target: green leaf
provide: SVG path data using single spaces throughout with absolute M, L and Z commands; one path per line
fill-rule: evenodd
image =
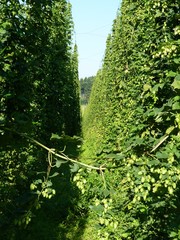
M 123 233 L 122 236 L 123 238 L 127 238 L 129 235 L 129 233 Z
M 56 175 L 60 175 L 58 174 L 60 173 L 56 172 L 52 175 L 48 177 L 51 178 L 58 176 Z
M 37 179 L 37 180 L 33 182 L 36 184 L 42 183 L 42 179 Z M 46 172 L 45 171 L 45 173 L 46 173 Z
M 172 106 L 172 109 L 175 110 L 179 110 L 180 108 L 180 103 L 179 102 L 175 102 Z
M 79 165 L 75 163 L 76 164 L 71 165 L 70 167 L 70 171 L 73 173 L 77 172 L 79 169 Z
M 47 187 L 51 187 L 52 186 L 52 182 L 51 181 L 47 181 L 46 184 Z
M 108 154 L 107 157 L 107 158 L 111 159 L 120 160 L 124 158 L 124 155 L 120 153 L 118 154 L 110 153 L 112 154 Z
M 162 108 L 155 108 L 153 109 L 154 115 L 155 116 L 159 115 L 159 117 L 162 112 L 163 112 L 164 108 L 165 107 L 160 107 Z
M 94 212 L 100 213 L 104 211 L 104 206 L 100 204 L 96 206 L 90 206 L 91 210 L 96 211 Z
M 136 8 L 136 4 L 131 4 L 129 8 L 130 11 L 134 10 Z
M 180 100 L 180 96 L 175 96 L 173 99 L 174 103 L 175 102 Z
M 67 161 L 63 160 L 56 160 L 56 167 L 58 168 L 62 165 L 60 164 L 67 163 Z
M 115 160 L 120 160 L 124 159 L 125 155 L 121 153 L 117 153 L 119 154 L 116 154 Z
M 174 130 L 174 126 L 169 127 L 166 131 L 166 135 L 167 133 L 168 135 Z
M 112 154 L 108 154 L 107 157 L 107 158 L 114 159 L 116 158 L 116 154 L 110 153 Z
M 178 64 L 180 63 L 180 58 L 175 58 L 174 61 L 177 65 Z
M 161 83 L 154 85 L 154 87 L 150 90 L 154 93 L 158 92 L 159 88 L 162 89 L 164 87 L 164 83 Z
M 178 74 L 175 78 L 175 80 L 180 81 L 180 74 Z
M 162 159 L 167 159 L 168 158 L 168 154 L 164 152 L 157 152 L 156 155 L 157 158 Z
M 141 213 L 146 212 L 146 208 L 140 208 L 140 212 L 143 212 Z
M 173 194 L 173 189 L 170 185 L 168 188 L 168 190 L 169 194 Z
M 175 72 L 171 71 L 167 73 L 167 76 L 170 77 L 174 77 L 178 74 Z
M 152 188 L 150 187 L 152 186 L 148 183 L 146 182 L 142 185 L 148 189 Z
M 8 93 L 4 95 L 4 98 L 8 99 L 14 97 L 13 94 L 9 93 Z
M 107 197 L 109 196 L 111 192 L 107 189 L 104 189 L 103 192 L 104 196 Z
M 144 142 L 145 141 L 141 138 L 136 138 L 134 142 L 135 145 L 142 145 Z
M 169 236 L 172 237 L 177 237 L 179 235 L 175 232 L 171 232 Z
M 157 159 L 153 160 L 152 160 L 147 163 L 149 167 L 150 166 L 151 168 L 151 166 L 155 166 L 159 165 L 160 161 Z
M 51 137 L 51 141 L 53 139 L 61 139 L 63 137 L 61 137 L 57 134 L 52 133 Z
M 40 172 L 37 172 L 37 175 L 42 174 L 46 174 L 46 172 L 44 171 Z
M 109 149 L 103 149 L 103 152 L 106 153 L 110 153 L 112 151 Z
M 151 85 L 148 84 L 144 84 L 143 88 L 144 92 L 149 91 L 147 90 L 151 89 Z
M 180 74 L 178 74 L 175 78 L 173 84 L 172 82 L 172 86 L 176 89 L 180 89 Z

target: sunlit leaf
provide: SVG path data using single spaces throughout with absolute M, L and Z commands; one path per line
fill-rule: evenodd
M 56 172 L 54 174 L 49 176 L 49 178 L 52 178 L 58 176 L 59 174 L 60 173 Z
M 180 74 L 178 74 L 175 78 L 173 84 L 172 82 L 172 86 L 176 89 L 180 89 Z
M 77 164 L 72 164 L 74 165 L 70 165 L 70 171 L 73 173 L 77 172 L 79 169 L 79 165 Z
M 58 168 L 62 165 L 60 164 L 67 163 L 67 161 L 63 160 L 56 160 L 56 167 Z

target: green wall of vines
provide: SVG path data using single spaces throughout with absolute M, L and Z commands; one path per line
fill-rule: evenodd
M 14 223 L 22 225 L 31 221 L 31 214 L 29 210 L 34 203 L 36 197 L 31 194 L 30 184 L 38 178 L 37 172 L 45 172 L 46 175 L 48 164 L 46 153 L 37 148 L 29 139 L 31 138 L 36 139 L 49 147 L 59 147 L 58 144 L 53 144 L 50 140 L 52 134 L 62 136 L 68 135 L 72 137 L 79 134 L 81 130 L 80 123 L 80 113 L 78 71 L 77 46 L 73 47 L 72 41 L 73 25 L 71 13 L 71 6 L 69 2 L 65 0 L 58 1 L 42 0 L 13 1 L 2 0 L 0 6 L 0 227 L 9 226 L 8 231 Z M 51 196 L 52 189 L 48 192 Z
M 180 60 L 180 6 L 178 1 L 157 1 L 153 0 L 143 1 L 129 1 L 124 0 L 114 22 L 112 32 L 108 38 L 104 62 L 96 77 L 92 91 L 90 102 L 84 117 L 84 132 L 85 142 L 83 156 L 89 158 L 93 157 L 98 162 L 109 168 L 105 175 L 109 180 L 109 189 L 114 189 L 117 193 L 112 196 L 114 204 L 109 214 L 118 221 L 118 228 L 110 230 L 107 224 L 101 220 L 100 227 L 103 239 L 179 239 L 180 234 L 179 227 L 179 213 L 180 153 L 180 70 L 179 66 Z M 103 219 L 109 218 L 108 214 L 104 214 Z M 109 174 L 115 177 L 110 179 Z

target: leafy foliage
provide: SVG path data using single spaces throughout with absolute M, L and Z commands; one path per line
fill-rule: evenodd
M 177 0 L 122 1 L 122 5 L 113 24 L 112 32 L 108 37 L 103 65 L 95 77 L 89 102 L 83 120 L 83 129 L 84 141 L 81 158 L 100 166 L 99 168 L 93 167 L 96 171 L 79 168 L 80 163 L 74 160 L 67 164 L 70 159 L 64 157 L 70 145 L 72 157 L 81 143 L 80 139 L 72 136 L 80 133 L 78 62 L 77 46 L 72 47 L 72 37 L 73 24 L 71 14 L 71 7 L 68 1 L 53 1 L 47 0 L 29 1 L 2 0 L 0 8 L 0 112 L 0 177 L 0 215 L 1 239 L 15 239 L 26 236 L 36 224 L 29 225 L 36 211 L 44 218 L 46 211 L 41 211 L 41 199 L 51 199 L 59 190 L 54 207 L 51 201 L 50 208 L 58 209 L 62 221 L 73 224 L 73 218 L 69 212 L 73 212 L 76 218 L 87 219 L 83 223 L 83 228 L 88 218 L 96 239 L 159 239 L 179 239 L 180 233 L 179 203 L 180 167 L 179 163 L 180 151 L 180 99 L 179 84 L 180 78 L 179 57 L 180 51 L 179 4 Z M 36 147 L 32 142 L 48 150 L 48 155 Z M 45 236 L 50 239 L 51 235 L 38 233 L 39 237 Z M 69 238 L 74 239 L 80 236 L 72 233 Z M 68 239 L 68 232 L 59 236 Z M 53 179 L 60 179 L 60 184 Z M 61 154 L 62 159 L 55 158 Z M 27 238 L 32 239 L 33 234 Z M 52 212 L 47 208 L 47 213 Z M 52 234 L 58 239 L 57 234 Z M 87 166 L 84 162 L 81 166 Z
M 73 50 L 72 39 L 73 23 L 71 13 L 71 6 L 69 2 L 64 0 L 60 1 L 41 0 L 39 1 L 13 1 L 2 0 L 0 7 L 0 159 L 0 226 L 2 230 L 6 225 L 10 225 L 8 232 L 14 224 L 26 226 L 32 218 L 34 209 L 39 207 L 39 197 L 50 198 L 56 193 L 52 186 L 52 179 L 57 173 L 49 176 L 49 159 L 43 150 L 39 150 L 32 142 L 28 140 L 32 137 L 51 147 L 59 148 L 59 141 L 49 141 L 53 133 L 62 136 L 68 135 L 72 137 L 80 133 L 80 111 L 78 74 L 77 45 Z M 3 235 L 4 231 L 0 231 L 4 240 L 7 236 Z M 42 172 L 43 176 L 37 173 Z M 60 167 L 58 162 L 56 167 Z
M 114 23 L 112 31 L 107 40 L 107 44 L 103 67 L 98 73 L 95 79 L 89 104 L 84 117 L 83 128 L 85 140 L 83 158 L 94 158 L 97 162 L 110 168 L 109 172 L 105 172 L 105 176 L 109 181 L 108 189 L 114 189 L 117 193 L 109 198 L 112 199 L 112 206 L 99 222 L 101 239 L 178 239 L 179 231 L 179 182 L 180 178 L 179 165 L 179 149 L 180 145 L 179 132 L 179 70 L 179 56 L 180 52 L 179 37 L 179 1 L 128 1 L 124 0 Z M 109 214 L 118 224 L 118 230 L 110 229 L 111 221 L 105 222 Z M 100 198 L 95 195 L 91 199 Z M 90 176 L 91 182 L 96 184 Z

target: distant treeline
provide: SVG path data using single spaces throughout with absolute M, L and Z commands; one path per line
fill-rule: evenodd
M 81 105 L 87 105 L 89 100 L 90 95 L 93 83 L 95 77 L 93 76 L 89 77 L 81 78 L 80 80 L 81 96 Z

